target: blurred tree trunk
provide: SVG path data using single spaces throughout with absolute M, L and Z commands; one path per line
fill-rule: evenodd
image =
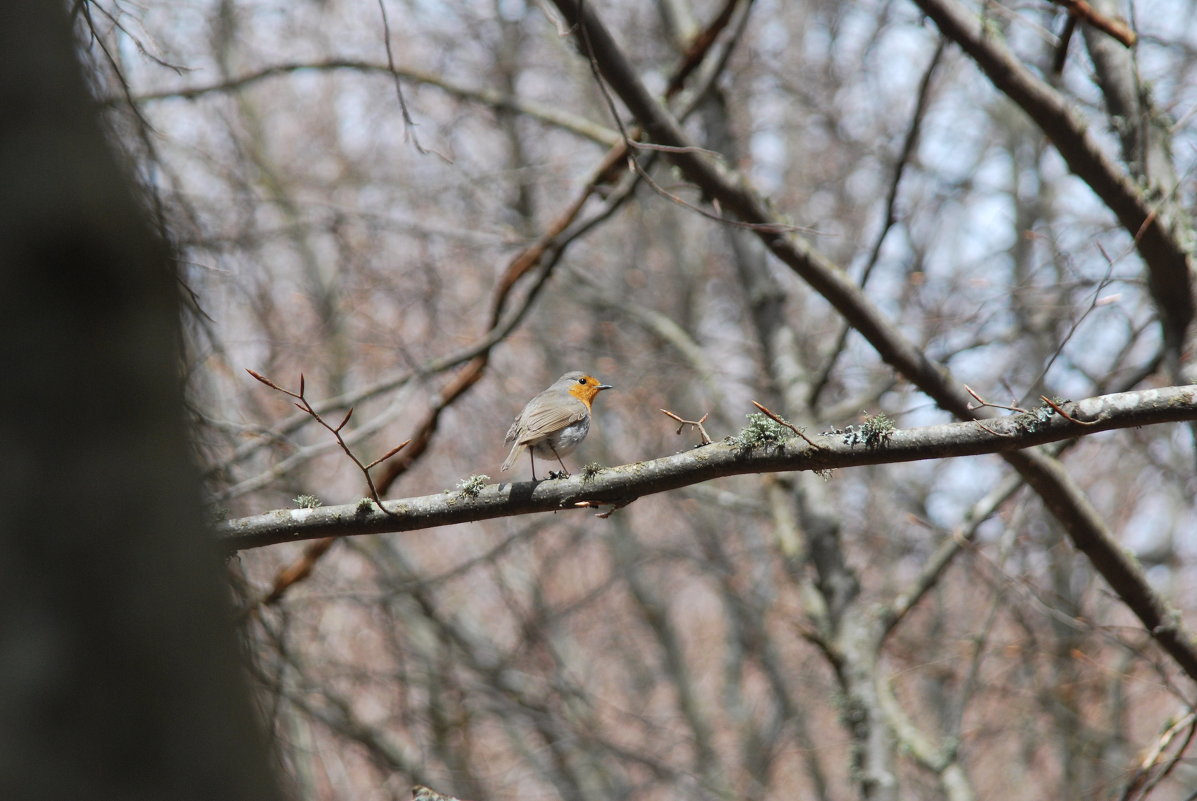
M 106 144 L 84 87 L 63 3 L 7 3 L 0 19 L 2 116 L 0 120 L 0 271 L 0 364 L 3 370 L 0 481 L 0 743 L 0 796 L 16 799 L 260 799 L 277 797 L 238 665 L 216 558 L 204 531 L 197 479 L 189 460 L 178 374 L 177 287 L 168 250 L 151 234 L 126 178 Z

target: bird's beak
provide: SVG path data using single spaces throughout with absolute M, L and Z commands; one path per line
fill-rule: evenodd
M 601 391 L 602 390 L 612 389 L 615 388 L 611 385 L 602 384 L 597 387 L 597 390 Z

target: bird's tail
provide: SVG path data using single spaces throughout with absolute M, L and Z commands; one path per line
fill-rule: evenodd
M 501 466 L 501 470 L 504 471 L 510 469 L 515 462 L 523 453 L 527 448 L 526 444 L 516 443 L 512 448 L 509 454 Z

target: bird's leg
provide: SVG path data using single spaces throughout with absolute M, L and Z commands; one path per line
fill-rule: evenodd
M 531 447 L 528 451 L 530 459 L 531 469 L 533 481 L 537 481 L 535 470 L 535 461 L 533 452 Z
M 570 474 L 559 454 L 558 454 L 550 441 L 546 440 L 546 444 L 548 444 L 553 453 L 555 458 L 557 458 L 562 469 L 564 477 L 569 478 Z

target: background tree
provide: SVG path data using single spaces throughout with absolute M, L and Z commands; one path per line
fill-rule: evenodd
M 0 440 L 3 444 L 0 594 L 0 795 L 16 799 L 270 799 L 276 797 L 231 631 L 228 599 L 201 511 L 198 473 L 190 463 L 179 374 L 179 310 L 169 251 L 146 224 L 127 177 L 105 142 L 81 75 L 67 14 L 54 3 L 9 3 L 0 17 L 0 104 L 5 109 L 0 125 L 0 271 L 0 350 L 4 379 L 0 413 Z
M 979 400 L 1051 414 L 1050 401 L 1192 383 L 1193 301 L 1191 242 L 1195 33 L 1190 4 L 800 3 L 423 4 L 328 2 L 285 7 L 227 1 L 186 5 L 83 3 L 78 22 L 114 132 L 140 169 L 149 207 L 185 257 L 187 376 L 195 446 L 222 518 L 268 511 L 303 495 L 351 505 L 364 493 L 362 478 L 326 430 L 244 373 L 247 367 L 305 395 L 333 425 L 354 408 L 340 435 L 365 463 L 410 440 L 373 475 L 392 498 L 440 493 L 466 503 L 469 476 L 496 472 L 507 424 L 527 399 L 567 369 L 588 369 L 619 388 L 597 407 L 596 429 L 572 461 L 618 465 L 668 455 L 696 442 L 657 409 L 699 419 L 716 439 L 739 433 L 755 399 L 807 429 L 852 439 L 868 413 L 883 412 L 901 428 L 972 418 Z M 1183 756 L 1194 727 L 1192 609 L 1195 443 L 1187 426 L 1157 425 L 990 456 L 726 479 L 642 499 L 601 520 L 577 511 L 402 534 L 245 550 L 234 563 L 263 710 L 299 798 L 402 798 L 417 781 L 469 798 L 749 797 L 1186 797 L 1195 775 Z

